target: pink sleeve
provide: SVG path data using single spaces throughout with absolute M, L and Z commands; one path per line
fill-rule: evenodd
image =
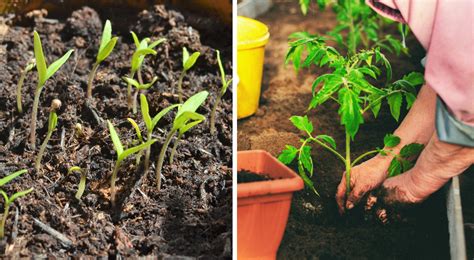
M 447 105 L 456 118 L 469 124 L 474 124 L 474 1 L 469 0 L 365 0 L 378 13 L 398 21 L 407 23 L 417 38 L 427 51 L 427 59 L 425 75 L 426 82 L 436 91 L 439 96 Z

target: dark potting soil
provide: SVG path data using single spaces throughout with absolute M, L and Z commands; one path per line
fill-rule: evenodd
M 474 202 L 474 166 L 471 166 L 464 174 L 460 175 L 461 203 L 462 204 L 463 216 L 465 234 L 467 255 L 468 259 L 474 259 L 474 206 L 473 208 Z
M 434 195 L 424 203 L 401 213 L 405 221 L 394 221 L 384 226 L 373 214 L 364 212 L 363 208 L 357 207 L 343 217 L 339 215 L 334 197 L 344 169 L 336 157 L 318 146 L 313 146 L 314 175 L 312 178 L 321 197 L 317 197 L 308 189 L 295 193 L 285 234 L 278 253 L 278 259 L 449 259 L 449 246 L 445 202 L 445 194 L 441 191 Z M 312 97 L 311 90 L 312 83 L 317 76 L 327 73 L 327 69 L 316 68 L 301 71 L 297 76 L 291 66 L 282 66 L 287 49 L 288 35 L 299 30 L 322 34 L 335 26 L 337 22 L 334 15 L 330 10 L 302 15 L 297 1 L 289 1 L 277 0 L 269 12 L 257 18 L 269 26 L 270 40 L 266 47 L 262 92 L 259 109 L 255 115 L 238 121 L 238 150 L 264 149 L 276 157 L 286 145 L 300 145 L 300 132 L 290 122 L 289 117 L 293 115 L 304 115 Z M 357 156 L 368 150 L 382 146 L 384 134 L 393 132 L 398 123 L 391 118 L 389 108 L 384 104 L 381 112 L 376 120 L 366 118 L 352 145 L 352 156 Z M 321 107 L 307 114 L 314 125 L 315 133 L 332 135 L 340 146 L 345 142 L 344 129 L 338 122 L 337 106 L 331 102 L 327 102 Z M 410 49 L 411 57 L 387 54 L 394 70 L 394 78 L 398 78 L 411 71 L 423 71 L 419 62 L 425 52 L 412 35 L 407 42 Z M 298 171 L 294 164 L 293 169 Z M 396 36 L 396 32 L 391 33 Z
M 227 74 L 231 76 L 232 67 L 231 28 L 224 26 L 197 31 L 183 14 L 164 6 L 155 6 L 139 13 L 132 13 L 128 10 L 104 9 L 100 16 L 91 8 L 83 8 L 61 17 L 42 17 L 38 11 L 31 18 L 4 16 L 0 18 L 7 23 L 0 23 L 0 171 L 2 177 L 20 169 L 29 169 L 28 173 L 4 187 L 8 194 L 33 187 L 35 192 L 14 202 L 6 226 L 6 240 L 2 241 L 0 251 L 3 257 L 10 258 L 41 256 L 55 258 L 90 256 L 126 257 L 135 256 L 183 256 L 213 258 L 231 257 L 232 247 L 232 146 L 232 88 L 225 94 L 217 114 L 217 136 L 210 135 L 208 121 L 193 128 L 180 141 L 174 163 L 164 162 L 162 190 L 157 193 L 153 165 L 146 176 L 136 164 L 133 157 L 124 162 L 118 174 L 118 205 L 113 209 L 110 204 L 110 176 L 116 157 L 105 121 L 110 120 L 116 128 L 125 146 L 129 147 L 136 136 L 126 117 L 134 118 L 145 131 L 140 114 L 133 115 L 127 108 L 126 86 L 121 78 L 129 73 L 131 56 L 135 47 L 129 32 L 133 30 L 141 39 L 145 37 L 164 37 L 168 40 L 158 47 L 156 56 L 146 56 L 142 71 L 144 81 L 149 82 L 156 75 L 159 81 L 146 93 L 152 115 L 178 101 L 175 89 L 181 69 L 182 48 L 186 47 L 191 51 L 200 51 L 202 55 L 186 76 L 183 85 L 185 98 L 204 89 L 211 94 L 198 112 L 208 117 L 221 85 L 215 50 L 220 49 Z M 43 141 L 47 128 L 48 108 L 52 99 L 59 98 L 62 102 L 57 129 L 53 134 L 43 159 L 42 168 L 39 172 L 33 171 L 33 161 L 36 155 L 27 145 L 34 89 L 36 85 L 36 71 L 28 74 L 23 90 L 24 114 L 18 114 L 16 110 L 15 91 L 20 72 L 33 56 L 33 29 L 39 32 L 47 59 L 50 63 L 74 47 L 75 52 L 55 76 L 48 80 L 41 95 L 38 118 L 37 145 Z M 85 104 L 85 93 L 87 78 L 96 56 L 103 24 L 107 18 L 112 21 L 113 34 L 120 36 L 114 51 L 100 66 L 94 82 L 92 105 Z M 174 111 L 161 119 L 152 137 L 159 140 L 152 146 L 152 163 L 156 159 L 174 116 Z M 88 170 L 87 186 L 81 201 L 74 198 L 80 175 L 65 173 L 73 164 Z M 64 245 L 34 222 L 33 217 L 72 240 L 72 245 Z M 73 128 L 76 123 L 82 123 L 84 135 L 76 135 Z
M 250 171 L 244 170 L 240 170 L 242 171 L 238 171 L 237 178 L 237 183 L 244 183 L 255 182 L 271 180 L 267 175 L 263 174 L 258 174 Z

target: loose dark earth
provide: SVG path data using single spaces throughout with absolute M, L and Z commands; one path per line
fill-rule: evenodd
M 264 174 L 258 174 L 250 171 L 244 170 L 242 170 L 238 172 L 237 177 L 237 183 L 243 183 L 256 182 L 269 180 L 271 179 Z
M 73 256 L 154 256 L 165 257 L 169 255 L 214 258 L 230 257 L 232 249 L 232 150 L 232 89 L 224 96 L 217 117 L 217 136 L 210 135 L 208 121 L 191 130 L 181 141 L 173 165 L 165 161 L 161 193 L 157 193 L 153 165 L 147 178 L 132 158 L 123 163 L 118 176 L 118 207 L 112 208 L 109 201 L 110 174 L 116 157 L 105 121 L 110 119 L 128 147 L 137 136 L 126 118 L 130 117 L 141 123 L 141 116 L 128 112 L 126 100 L 126 86 L 121 78 L 129 73 L 131 56 L 135 47 L 129 31 L 133 30 L 140 37 L 164 37 L 168 40 L 157 48 L 158 56 L 147 56 L 142 72 L 145 82 L 149 82 L 156 74 L 160 80 L 146 93 L 152 115 L 178 101 L 175 89 L 181 67 L 181 55 L 183 46 L 192 51 L 200 51 L 202 55 L 183 82 L 184 96 L 188 97 L 202 90 L 209 90 L 210 96 L 198 113 L 208 116 L 221 85 L 215 50 L 220 49 L 227 74 L 231 74 L 232 68 L 231 28 L 224 26 L 202 30 L 199 26 L 199 20 L 161 5 L 138 13 L 132 13 L 128 10 L 108 10 L 100 14 L 89 8 L 83 8 L 62 17 L 43 17 L 39 11 L 32 16 L 18 18 L 2 17 L 6 24 L 0 23 L 0 173 L 2 177 L 21 168 L 30 171 L 4 188 L 8 194 L 32 187 L 34 192 L 14 203 L 6 227 L 6 239 L 2 241 L 0 253 L 7 258 L 43 256 L 62 258 Z M 35 172 L 32 167 L 37 151 L 32 151 L 27 144 L 33 95 L 36 84 L 36 71 L 28 74 L 23 90 L 24 114 L 16 113 L 15 90 L 20 72 L 33 54 L 33 29 L 40 34 L 48 62 L 55 60 L 71 48 L 76 49 L 70 59 L 46 85 L 41 97 L 38 120 L 37 143 L 41 143 L 46 133 L 48 109 L 52 99 L 59 98 L 63 105 L 59 113 L 59 123 L 46 151 L 41 172 Z M 120 36 L 114 51 L 99 68 L 93 90 L 93 103 L 89 105 L 85 102 L 86 80 L 97 52 L 103 23 L 110 18 L 114 35 Z M 152 146 L 152 157 L 155 162 L 174 114 L 170 114 L 161 120 L 153 136 L 159 141 Z M 81 202 L 73 198 L 80 178 L 77 174 L 66 175 L 68 168 L 75 164 L 87 170 L 87 186 Z M 33 217 L 72 240 L 72 246 L 65 246 L 34 223 Z M 82 124 L 85 134 L 80 136 L 73 130 L 76 123 Z
M 313 146 L 313 159 L 315 166 L 313 180 L 321 197 L 317 197 L 308 189 L 295 193 L 286 231 L 278 253 L 278 259 L 449 259 L 448 227 L 446 218 L 445 195 L 442 191 L 434 195 L 424 203 L 402 214 L 403 221 L 392 222 L 384 226 L 373 214 L 368 214 L 361 208 L 354 208 L 349 215 L 339 216 L 334 198 L 344 167 L 332 154 L 317 146 Z M 272 10 L 258 18 L 270 28 L 270 40 L 266 48 L 263 84 L 259 110 L 251 118 L 238 120 L 238 150 L 265 149 L 276 157 L 287 144 L 299 145 L 299 132 L 288 119 L 293 115 L 304 115 L 311 98 L 311 83 L 317 76 L 326 73 L 325 69 L 313 68 L 309 71 L 305 70 L 296 75 L 291 66 L 284 67 L 283 63 L 287 48 L 287 38 L 292 32 L 301 31 L 321 34 L 333 28 L 337 21 L 331 11 L 310 13 L 306 17 L 301 14 L 297 1 L 275 1 Z M 366 120 L 352 145 L 353 157 L 383 144 L 383 138 L 386 133 L 391 133 L 398 125 L 391 117 L 388 108 L 385 104 L 377 120 Z M 317 134 L 331 134 L 340 148 L 344 144 L 344 129 L 339 124 L 337 108 L 333 103 L 327 102 L 322 107 L 308 114 Z M 411 71 L 423 71 L 419 60 L 425 55 L 422 48 L 412 36 L 407 42 L 412 57 L 388 55 L 394 70 L 394 78 L 398 78 Z M 297 172 L 297 167 L 293 164 L 293 169 Z

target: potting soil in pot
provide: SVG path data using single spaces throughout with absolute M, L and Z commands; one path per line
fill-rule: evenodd
M 266 174 L 260 174 L 254 173 L 250 171 L 244 170 L 240 170 L 242 171 L 238 171 L 237 178 L 237 183 L 244 183 L 255 182 L 271 180 Z

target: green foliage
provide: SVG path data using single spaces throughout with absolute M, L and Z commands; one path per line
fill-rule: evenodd
M 41 88 L 49 78 L 53 76 L 55 72 L 57 72 L 62 65 L 68 60 L 73 51 L 74 50 L 70 50 L 59 59 L 54 62 L 48 67 L 46 61 L 43 51 L 41 40 L 37 32 L 34 30 L 34 51 L 36 62 L 36 66 L 37 68 L 39 81 L 38 82 L 38 88 Z
M 17 199 L 24 196 L 33 191 L 33 188 L 30 188 L 30 189 L 14 193 L 11 197 L 8 196 L 6 192 L 0 189 L 0 194 L 3 196 L 4 200 L 4 211 L 0 224 L 0 239 L 4 239 L 4 229 L 7 217 L 8 217 L 10 205 Z M 25 169 L 13 173 L 4 177 L 0 179 L 0 187 L 3 186 L 14 179 L 23 174 L 27 172 L 27 170 Z
M 219 50 L 217 50 L 217 58 L 221 79 L 222 86 L 219 94 L 217 97 L 211 112 L 210 121 L 210 131 L 212 135 L 216 132 L 215 123 L 216 113 L 217 107 L 228 88 L 231 84 L 233 79 L 227 80 L 223 65 L 221 59 Z
M 184 72 L 185 71 L 187 71 L 192 68 L 195 63 L 200 55 L 200 52 L 195 52 L 190 55 L 186 48 L 187 47 L 183 47 L 182 64 Z
M 406 145 L 401 149 L 399 154 L 394 156 L 390 164 L 388 171 L 389 177 L 397 176 L 398 175 L 411 169 L 414 165 L 418 157 L 422 151 L 425 145 L 416 143 L 412 143 L 407 145 Z
M 112 39 L 112 31 L 111 24 L 109 20 L 107 20 L 104 26 L 104 27 L 100 44 L 98 53 L 96 59 L 96 63 L 99 63 L 106 59 L 110 54 L 113 50 L 115 46 L 118 39 L 118 37 L 113 37 Z
M 158 54 L 154 50 L 155 47 L 167 40 L 165 38 L 161 38 L 155 41 L 150 43 L 150 38 L 144 38 L 144 39 L 140 41 L 137 36 L 132 30 L 131 32 L 132 36 L 136 47 L 136 49 L 132 57 L 132 62 L 131 60 L 132 68 L 132 74 L 133 74 L 141 67 L 143 62 L 146 55 L 150 54 L 154 55 Z
M 148 89 L 156 82 L 158 78 L 155 76 L 150 83 L 141 84 L 137 81 L 134 79 L 127 77 L 123 77 L 123 80 L 127 82 L 127 84 L 129 84 L 135 87 L 139 90 L 144 90 Z
M 23 112 L 22 105 L 22 88 L 24 81 L 25 77 L 26 79 L 26 74 L 33 69 L 36 65 L 35 60 L 33 59 L 29 61 L 25 68 L 21 73 L 20 78 L 17 85 L 17 109 L 19 113 L 22 113 Z
M 148 132 L 150 135 L 161 118 L 171 111 L 173 109 L 182 105 L 178 104 L 171 105 L 166 108 L 162 110 L 152 118 L 151 117 L 149 113 L 149 106 L 145 95 L 141 94 L 140 97 L 140 104 L 142 116 Z

